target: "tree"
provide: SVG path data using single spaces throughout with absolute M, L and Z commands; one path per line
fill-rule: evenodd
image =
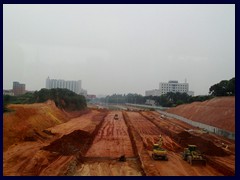
M 235 95 L 235 78 L 232 78 L 232 79 L 228 81 L 229 80 L 223 80 L 218 83 L 213 85 L 214 86 L 211 86 L 209 90 L 209 94 L 215 96 L 224 96 Z
M 227 86 L 227 94 L 230 95 L 235 95 L 235 77 L 231 79 L 230 79 Z

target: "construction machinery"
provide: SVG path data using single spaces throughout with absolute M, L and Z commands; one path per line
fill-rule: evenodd
M 167 156 L 167 152 L 166 150 L 162 148 L 163 140 L 161 135 L 160 134 L 158 143 L 153 145 L 153 149 L 152 158 L 155 160 L 166 160 L 167 162 L 168 158 Z
M 117 120 L 118 120 L 118 114 L 115 114 L 114 119 Z
M 188 162 L 189 164 L 194 165 L 198 164 L 205 165 L 206 165 L 206 159 L 204 159 L 200 151 L 198 149 L 197 151 L 197 146 L 195 145 L 188 145 L 188 147 L 186 148 L 184 148 L 184 150 L 182 154 L 182 158 Z

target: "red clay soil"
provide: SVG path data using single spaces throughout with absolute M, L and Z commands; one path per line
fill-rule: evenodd
M 173 151 L 169 150 L 168 154 L 169 160 L 167 161 L 156 161 L 151 158 L 152 149 L 149 150 L 147 155 L 139 153 L 141 161 L 144 167 L 145 172 L 147 176 L 195 176 L 200 176 L 209 175 L 207 176 L 224 175 L 208 165 L 204 167 L 200 166 L 192 166 L 186 162 L 182 160 L 180 153 L 176 153 Z M 163 137 L 164 146 L 163 147 L 167 149 L 166 147 L 176 146 L 180 147 L 177 142 L 175 142 L 161 131 L 158 127 L 140 114 L 136 112 L 126 112 L 131 122 L 134 129 L 138 132 L 141 137 L 143 142 L 148 143 L 148 145 L 143 147 L 146 151 L 152 145 L 156 138 L 157 140 L 160 133 Z M 135 141 L 140 141 L 139 138 L 134 138 Z M 138 144 L 139 142 L 135 142 Z M 144 150 L 142 149 L 140 152 Z M 153 130 L 153 132 L 150 131 Z
M 139 169 L 139 165 L 137 161 L 132 160 L 124 162 L 120 162 L 116 160 L 100 161 L 99 161 L 93 160 L 95 161 L 85 162 L 79 166 L 79 167 L 74 175 L 75 176 L 142 176 L 141 171 L 141 169 Z
M 81 115 L 89 113 L 91 110 L 90 109 L 86 109 L 78 111 L 73 111 L 69 112 L 71 111 L 65 111 L 63 108 L 62 110 L 67 117 L 71 119 L 74 118 L 81 116 Z
M 212 176 L 219 175 L 231 175 L 235 173 L 235 163 L 234 142 L 225 139 L 211 134 L 194 133 L 188 130 L 197 130 L 197 129 L 177 120 L 166 118 L 162 118 L 160 113 L 152 112 L 127 112 L 115 111 L 109 112 L 105 110 L 89 110 L 78 117 L 67 120 L 70 116 L 58 109 L 50 101 L 50 104 L 35 104 L 30 106 L 26 105 L 13 105 L 16 107 L 22 108 L 19 112 L 4 114 L 5 135 L 4 147 L 7 147 L 3 154 L 3 175 L 39 175 L 43 176 L 82 175 L 137 175 L 160 176 L 196 176 L 208 175 Z M 196 144 L 199 148 L 207 157 L 207 165 L 203 167 L 201 166 L 192 166 L 182 159 L 180 152 L 190 143 Z M 160 134 L 163 136 L 163 147 L 168 150 L 169 161 L 156 161 L 151 158 L 152 149 L 152 145 L 157 142 Z M 123 154 L 127 157 L 127 162 L 118 162 L 116 158 Z M 223 151 L 221 146 L 223 142 L 229 146 L 228 151 Z M 119 120 L 114 119 L 114 114 L 118 114 Z M 75 112 L 69 115 L 74 116 L 78 114 Z M 19 136 L 21 140 L 14 140 Z M 50 122 L 54 121 L 53 126 Z M 64 118 L 59 120 L 60 116 Z M 27 130 L 32 133 L 25 132 Z
M 91 139 L 91 134 L 87 132 L 79 130 L 76 130 L 71 133 L 63 136 L 55 141 L 54 141 L 49 145 L 42 148 L 40 149 L 45 150 L 52 152 L 56 152 L 59 153 L 63 155 L 73 155 L 77 153 L 83 149 Z
M 3 116 L 3 139 L 4 151 L 7 150 L 9 146 L 20 141 L 26 140 L 36 135 L 36 132 L 40 132 L 45 129 L 64 122 L 68 121 L 68 119 L 64 113 L 59 109 L 55 105 L 51 100 L 46 103 L 26 104 L 14 104 L 8 106 L 9 108 L 14 110 L 14 112 L 4 113 Z
M 194 144 L 198 146 L 197 147 L 203 154 L 213 156 L 226 156 L 230 155 L 226 153 L 221 147 L 217 147 L 211 140 L 206 140 L 204 139 L 191 134 L 185 131 L 182 132 L 178 134 L 178 136 L 180 139 L 180 145 L 183 147 L 187 147 L 189 143 L 190 144 Z
M 225 175 L 235 175 L 235 160 L 231 157 L 235 157 L 235 141 L 224 138 L 224 137 L 209 133 L 204 133 L 197 128 L 178 120 L 171 118 L 166 117 L 162 118 L 161 114 L 154 112 L 140 112 L 143 116 L 157 126 L 163 133 L 164 145 L 167 150 L 171 151 L 176 153 L 182 152 L 184 147 L 187 147 L 188 144 L 196 144 L 201 152 L 203 153 L 207 160 L 207 164 L 211 165 L 213 167 L 219 172 Z M 216 162 L 216 158 L 222 159 Z M 226 144 L 228 147 L 227 149 L 225 148 Z
M 93 144 L 86 154 L 87 157 L 121 157 L 119 156 L 124 155 L 127 157 L 133 157 L 133 152 L 129 135 L 127 131 L 127 127 L 123 119 L 122 114 L 120 111 L 111 111 L 105 119 L 93 142 Z M 118 118 L 117 120 L 113 119 L 115 114 L 118 114 Z
M 78 145 L 77 141 L 82 138 L 83 138 L 80 144 L 84 142 L 88 143 L 87 146 L 91 145 L 91 141 L 84 141 L 89 138 L 93 140 L 92 136 L 95 136 L 94 131 L 98 124 L 102 122 L 107 112 L 91 111 L 89 113 L 73 119 L 69 121 L 53 127 L 48 129 L 43 132 L 38 131 L 38 133 L 47 138 L 40 140 L 35 141 L 31 141 L 27 139 L 29 141 L 20 141 L 12 145 L 4 152 L 3 157 L 3 175 L 42 175 L 46 176 L 53 175 L 71 175 L 75 170 L 76 165 L 78 161 L 78 157 L 74 154 L 76 149 L 78 148 L 85 152 L 88 147 L 84 148 Z M 64 146 L 64 142 L 67 140 L 73 143 L 68 146 Z M 53 151 L 44 150 L 43 151 L 44 147 Z M 11 136 L 6 136 L 11 139 Z M 44 113 L 43 111 L 38 113 Z M 88 132 L 82 132 L 86 130 Z M 56 149 L 59 148 L 59 151 Z M 39 107 L 39 105 L 35 105 Z M 89 133 L 91 136 L 89 137 Z
M 202 102 L 196 102 L 189 104 L 180 105 L 174 108 L 168 109 L 167 112 L 179 115 L 188 119 L 206 124 L 220 128 L 226 130 L 233 132 L 235 132 L 235 97 L 218 97 Z

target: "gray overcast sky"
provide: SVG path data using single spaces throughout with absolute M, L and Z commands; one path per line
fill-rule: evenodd
M 170 80 L 177 80 L 183 83 L 186 77 L 191 89 L 196 95 L 207 94 L 210 86 L 224 79 L 229 79 L 235 76 L 235 5 L 161 5 L 11 5 L 3 5 L 3 89 L 12 89 L 13 80 L 26 84 L 26 90 L 39 90 L 45 87 L 45 81 L 48 76 L 53 79 L 76 80 L 82 80 L 82 86 L 90 94 L 135 93 L 145 94 L 145 90 L 155 89 L 159 88 L 159 82 L 166 82 Z

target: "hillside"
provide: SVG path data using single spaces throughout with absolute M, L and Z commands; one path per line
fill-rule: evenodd
M 191 120 L 199 122 L 217 127 L 223 129 L 233 132 L 235 132 L 235 97 L 218 97 L 202 102 L 196 102 L 189 104 L 180 105 L 174 108 L 167 110 L 167 112 L 179 115 Z
M 11 104 L 7 107 L 14 110 L 13 112 L 5 113 L 3 115 L 3 136 L 4 152 L 11 145 L 20 141 L 26 140 L 27 139 L 33 141 L 37 140 L 41 136 L 42 130 L 65 122 L 69 119 L 65 113 L 56 107 L 55 103 L 52 101 L 47 101 L 46 103 L 24 104 Z
M 7 104 L 26 104 L 39 103 L 43 103 L 47 101 L 47 100 L 51 100 L 54 101 L 57 107 L 63 110 L 70 111 L 77 111 L 82 110 L 87 108 L 85 96 L 79 95 L 67 89 L 56 88 L 54 89 L 46 89 L 44 88 L 39 91 L 35 91 L 34 93 L 26 93 L 20 96 L 14 96 L 4 95 L 3 98 L 4 105 L 3 108 L 3 112 L 7 112 L 12 110 L 8 108 L 6 108 Z

